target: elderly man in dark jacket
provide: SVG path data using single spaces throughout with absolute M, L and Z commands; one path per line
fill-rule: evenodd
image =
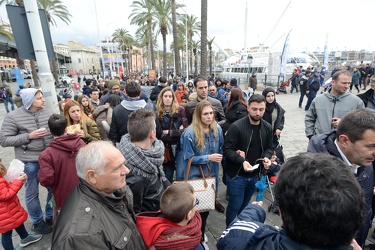
M 93 249 L 97 250 L 108 249 L 146 249 L 141 236 L 136 227 L 135 222 L 135 216 L 132 203 L 133 199 L 131 192 L 126 185 L 126 175 L 129 174 L 129 169 L 124 165 L 126 161 L 121 152 L 117 149 L 109 142 L 99 141 L 91 143 L 80 149 L 76 159 L 77 174 L 80 178 L 80 182 L 71 192 L 69 196 L 66 200 L 54 228 L 52 240 L 52 249 Z
M 364 246 L 371 224 L 372 205 L 374 184 L 374 172 L 375 148 L 372 146 L 375 145 L 375 111 L 368 109 L 353 110 L 343 116 L 339 124 L 337 131 L 333 131 L 311 137 L 308 147 L 308 152 L 316 152 L 326 153 L 337 157 L 343 160 L 350 169 L 357 179 L 364 192 L 365 198 L 364 196 L 368 209 L 368 213 L 355 239 L 362 248 Z

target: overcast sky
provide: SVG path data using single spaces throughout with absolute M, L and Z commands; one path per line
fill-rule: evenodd
M 327 34 L 329 32 L 329 50 L 375 50 L 372 12 L 375 10 L 375 0 L 367 0 L 346 1 L 338 0 L 295 0 L 286 8 L 291 0 L 208 0 L 208 34 L 211 38 L 215 37 L 216 44 L 222 48 L 229 48 L 240 51 L 244 46 L 246 1 L 248 6 L 247 47 L 256 46 L 263 42 L 267 46 L 272 46 L 272 50 L 281 50 L 287 33 L 292 30 L 290 40 L 290 51 L 323 51 Z M 53 42 L 66 44 L 70 40 L 79 41 L 87 45 L 94 45 L 99 43 L 98 28 L 100 35 L 100 39 L 104 39 L 118 28 L 125 28 L 134 36 L 137 27 L 130 24 L 129 16 L 132 11 L 131 6 L 132 0 L 62 0 L 72 16 L 70 26 L 58 20 L 57 27 L 51 28 Z M 179 3 L 185 4 L 187 13 L 196 15 L 200 19 L 200 0 L 175 0 Z M 6 22 L 7 14 L 3 5 L 0 11 L 1 18 Z M 95 11 L 95 1 L 97 9 L 99 26 L 97 26 Z M 169 36 L 167 42 L 168 49 L 173 37 Z M 162 50 L 161 36 L 160 34 L 159 46 Z M 197 40 L 199 38 L 196 34 L 193 39 Z M 285 9 L 285 14 L 281 17 Z

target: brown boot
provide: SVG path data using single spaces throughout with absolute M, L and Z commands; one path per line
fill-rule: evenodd
M 223 213 L 224 213 L 225 209 L 223 205 L 217 200 L 215 202 L 215 208 L 218 212 Z

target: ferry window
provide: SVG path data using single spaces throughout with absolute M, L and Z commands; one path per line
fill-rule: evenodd
M 252 73 L 253 72 L 253 68 L 251 67 L 249 71 L 249 73 Z
M 256 73 L 258 71 L 258 67 L 254 67 L 252 73 Z
M 241 73 L 244 73 L 244 68 L 241 68 Z
M 247 73 L 248 69 L 249 68 L 244 68 L 244 73 Z
M 263 71 L 263 67 L 259 67 L 258 69 L 258 73 L 262 73 Z

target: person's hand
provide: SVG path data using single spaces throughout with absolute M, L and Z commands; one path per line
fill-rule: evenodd
M 163 134 L 167 135 L 169 132 L 169 130 L 163 130 Z
M 35 130 L 30 133 L 29 134 L 29 138 L 30 140 L 37 139 L 41 138 L 48 134 L 48 130 L 45 128 L 41 128 L 36 130 Z
M 184 126 L 182 125 L 181 124 L 179 128 L 180 130 L 184 129 Z
M 275 134 L 277 136 L 279 136 L 280 135 L 282 131 L 280 129 L 276 129 Z
M 264 157 L 263 162 L 262 162 L 265 169 L 268 170 L 270 168 L 271 164 L 270 158 L 269 160 L 267 157 Z
M 17 178 L 17 179 L 22 180 L 20 181 L 25 182 L 27 179 L 28 178 L 26 174 L 24 173 Z
M 262 201 L 256 202 L 258 201 L 254 201 L 250 203 L 252 204 L 259 205 L 261 208 L 263 204 L 263 202 Z
M 80 138 L 85 138 L 86 135 L 85 135 L 84 131 L 80 130 L 76 130 L 75 134 L 76 132 L 77 136 L 78 134 Z
M 208 155 L 208 159 L 211 161 L 216 162 L 220 162 L 222 161 L 222 157 L 224 157 L 220 154 L 214 153 L 216 154 L 212 154 Z
M 248 161 L 244 161 L 243 164 L 243 168 L 245 172 L 251 172 L 255 170 L 251 170 L 252 166 Z
M 245 159 L 245 152 L 240 150 L 238 150 L 235 152 L 241 156 L 241 157 Z
M 332 123 L 331 124 L 333 128 L 337 128 L 339 124 L 339 122 L 342 120 L 339 118 L 336 117 L 332 118 Z
M 351 245 L 353 248 L 353 250 L 362 250 L 362 249 L 358 244 L 355 239 L 353 239 Z

